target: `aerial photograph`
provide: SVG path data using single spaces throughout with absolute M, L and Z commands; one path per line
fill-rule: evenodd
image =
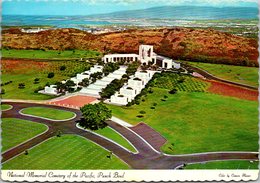
M 159 170 L 258 170 L 259 159 L 258 128 L 258 55 L 258 0 L 105 0 L 69 0 L 65 1 L 25 0 L 2 0 L 1 40 L 1 116 L 2 170 Z

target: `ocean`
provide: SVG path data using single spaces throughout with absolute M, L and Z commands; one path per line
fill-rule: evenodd
M 246 7 L 226 7 L 222 8 L 210 7 L 182 6 L 178 7 L 168 6 L 162 7 L 157 7 L 141 10 L 136 10 L 116 12 L 107 14 L 102 14 L 83 16 L 66 16 L 62 15 L 58 16 L 44 15 L 40 16 L 14 15 L 2 15 L 2 26 L 51 26 L 61 28 L 67 27 L 68 28 L 80 28 L 88 26 L 93 26 L 120 25 L 145 26 L 165 26 L 169 25 L 172 26 L 186 24 L 192 22 L 196 20 L 216 20 L 253 19 L 258 19 L 258 8 Z

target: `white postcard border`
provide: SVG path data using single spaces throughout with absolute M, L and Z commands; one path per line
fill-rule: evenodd
M 25 181 L 32 182 L 36 181 L 39 182 L 45 182 L 47 181 L 52 182 L 57 181 L 62 182 L 66 181 L 67 182 L 88 182 L 93 181 L 97 182 L 116 181 L 157 181 L 155 182 L 164 181 L 254 181 L 258 179 L 259 170 L 1 170 L 1 176 L 2 180 L 11 182 L 16 181 L 21 182 Z

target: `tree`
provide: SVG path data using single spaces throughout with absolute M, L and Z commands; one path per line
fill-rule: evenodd
M 54 74 L 55 73 L 51 72 L 47 74 L 49 75 L 46 77 L 50 78 L 53 78 L 54 76 Z
M 64 71 L 66 68 L 65 64 L 64 66 L 63 64 L 60 68 L 60 71 Z
M 96 130 L 105 128 L 107 125 L 108 124 L 104 122 L 113 116 L 112 115 L 111 110 L 110 110 L 102 103 L 98 103 L 93 105 L 91 104 L 86 105 L 80 108 L 81 112 L 82 112 L 83 118 L 80 118 L 82 119 L 76 122 L 80 123 L 78 124 L 84 128 L 86 128 L 92 130 Z
M 97 72 L 92 74 L 89 76 L 95 80 L 100 79 L 101 79 L 103 75 L 103 73 L 101 72 Z
M 109 98 L 124 85 L 124 83 L 123 79 L 119 80 L 118 79 L 114 79 L 111 83 L 106 86 L 106 88 L 103 88 L 101 92 L 100 91 L 100 95 L 102 99 Z
M 106 64 L 103 69 L 103 73 L 106 75 L 107 75 L 112 72 L 118 69 L 119 69 L 119 64 L 118 63 L 114 63 L 110 62 Z
M 66 85 L 60 82 L 56 82 L 57 89 L 58 93 L 65 93 L 66 89 Z
M 90 80 L 88 78 L 84 78 L 81 83 L 81 84 L 83 87 L 87 87 L 90 83 Z
M 68 90 L 70 92 L 74 91 L 74 88 L 73 88 L 76 84 L 71 80 L 67 80 L 65 84 L 66 90 Z
M 134 74 L 137 70 L 140 64 L 139 62 L 132 62 L 134 63 L 130 64 L 126 70 L 126 74 L 129 76 Z
M 23 83 L 19 83 L 18 86 L 19 89 L 24 89 L 25 88 L 25 84 Z

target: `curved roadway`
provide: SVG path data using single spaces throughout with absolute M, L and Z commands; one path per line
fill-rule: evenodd
M 185 165 L 183 164 L 198 163 L 220 160 L 258 160 L 258 152 L 225 152 L 207 153 L 183 155 L 167 155 L 157 151 L 157 150 L 144 139 L 130 129 L 110 120 L 107 121 L 108 125 L 120 133 L 134 145 L 138 152 L 139 153 L 133 153 L 126 150 L 115 143 L 92 133 L 77 128 L 75 121 L 81 118 L 81 114 L 80 110 L 43 104 L 12 102 L 3 102 L 13 106 L 13 108 L 7 111 L 3 111 L 2 118 L 18 118 L 35 122 L 46 124 L 49 128 L 46 132 L 12 148 L 6 151 L 2 155 L 2 163 L 3 163 L 31 148 L 45 140 L 58 134 L 59 129 L 64 134 L 75 134 L 86 138 L 98 144 L 107 150 L 112 151 L 115 155 L 128 164 L 131 168 L 138 169 L 173 169 Z M 75 119 L 64 121 L 52 121 L 35 117 L 25 116 L 19 113 L 20 110 L 27 107 L 38 107 L 36 106 L 46 107 L 65 110 L 73 112 L 77 115 Z

